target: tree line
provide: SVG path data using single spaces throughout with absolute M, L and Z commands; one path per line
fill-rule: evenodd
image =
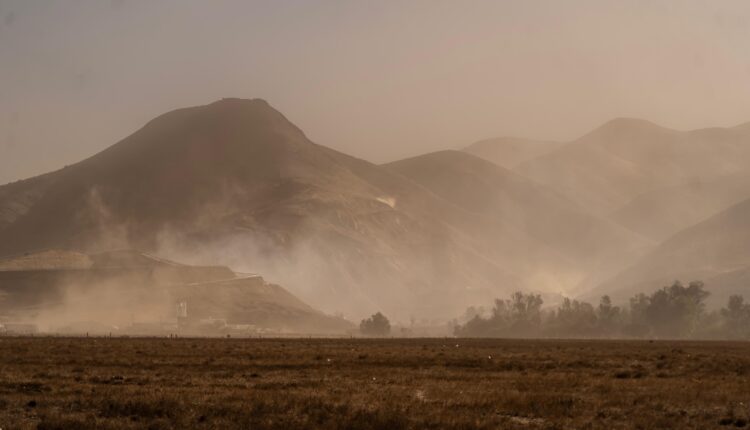
M 614 306 L 609 296 L 603 296 L 596 306 L 586 302 L 566 298 L 556 308 L 544 309 L 542 297 L 537 294 L 513 293 L 509 299 L 496 299 L 490 314 L 475 308 L 468 308 L 463 324 L 456 323 L 454 332 L 457 336 L 474 337 L 564 337 L 708 339 L 750 339 L 750 303 L 746 303 L 741 295 L 730 296 L 726 306 L 719 310 L 707 311 L 705 302 L 709 294 L 701 281 L 690 282 L 687 286 L 676 280 L 671 286 L 667 286 L 648 294 L 641 293 L 633 296 L 626 307 Z

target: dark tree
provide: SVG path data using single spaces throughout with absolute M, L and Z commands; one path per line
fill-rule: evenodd
M 734 295 L 729 298 L 727 307 L 721 310 L 721 314 L 724 319 L 725 329 L 728 335 L 734 338 L 750 339 L 750 304 L 745 304 L 743 296 L 738 295 Z
M 511 313 L 512 323 L 514 328 L 520 330 L 531 330 L 538 329 L 541 323 L 541 308 L 544 302 L 539 294 L 524 294 L 521 292 L 516 292 L 511 296 L 511 300 L 508 304 Z
M 541 308 L 543 301 L 540 295 L 515 292 L 509 300 L 496 299 L 491 315 L 487 318 L 477 314 L 463 325 L 455 328 L 454 333 L 459 336 L 500 337 L 512 337 L 535 336 L 539 335 L 542 317 Z
M 560 305 L 553 309 L 542 309 L 543 301 L 540 295 L 516 292 L 508 299 L 496 299 L 490 315 L 486 316 L 472 308 L 466 312 L 463 325 L 455 324 L 454 333 L 458 336 L 497 337 L 616 337 L 620 336 L 635 337 L 690 338 L 721 338 L 750 339 L 750 305 L 740 296 L 732 296 L 726 307 L 721 310 L 707 311 L 705 301 L 709 294 L 702 281 L 693 281 L 686 285 L 676 281 L 649 294 L 641 293 L 631 298 L 629 306 L 621 307 L 615 306 L 609 296 L 603 296 L 597 307 L 583 301 L 564 298 Z
M 389 320 L 382 313 L 378 312 L 369 318 L 361 321 L 360 326 L 360 332 L 365 335 L 370 336 L 386 336 L 390 334 L 391 326 Z
M 699 327 L 699 322 L 705 315 L 705 300 L 709 294 L 704 288 L 703 282 L 693 280 L 686 288 L 680 281 L 676 281 L 670 286 L 661 288 L 650 295 L 640 294 L 630 299 L 631 320 L 635 335 L 654 335 L 673 338 L 691 337 Z
M 563 302 L 554 313 L 549 323 L 552 332 L 559 335 L 570 336 L 591 336 L 595 334 L 597 323 L 597 315 L 593 306 L 588 303 L 564 298 Z

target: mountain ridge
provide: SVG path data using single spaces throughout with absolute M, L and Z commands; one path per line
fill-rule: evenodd
M 205 258 L 218 258 L 230 244 L 249 256 L 238 269 L 268 274 L 316 306 L 335 312 L 345 305 L 365 312 L 389 308 L 393 314 L 408 315 L 409 310 L 397 296 L 434 296 L 431 301 L 409 299 L 426 305 L 424 313 L 432 306 L 455 306 L 456 298 L 465 295 L 464 301 L 472 300 L 472 290 L 487 298 L 494 281 L 510 286 L 519 284 L 512 274 L 484 257 L 467 233 L 473 224 L 469 215 L 426 192 L 421 186 L 372 164 L 308 141 L 303 132 L 264 101 L 229 99 L 203 106 L 175 110 L 158 117 L 111 147 L 84 160 L 52 174 L 52 179 L 39 186 L 27 181 L 16 188 L 32 185 L 37 192 L 27 211 L 0 230 L 0 253 L 4 254 L 53 247 L 91 251 L 128 247 L 149 251 L 166 249 L 184 261 L 195 249 L 212 249 Z M 0 207 L 12 207 L 23 197 L 14 192 L 0 200 Z
M 223 99 L 210 104 L 174 110 L 154 118 L 131 135 L 108 148 L 66 168 L 0 187 L 0 255 L 54 247 L 92 252 L 131 247 L 192 264 L 205 263 L 229 265 L 235 270 L 262 273 L 313 305 L 329 312 L 346 310 L 357 316 L 382 310 L 398 318 L 457 313 L 467 306 L 524 289 L 545 292 L 579 292 L 605 283 L 653 246 L 654 237 L 637 223 L 655 221 L 641 218 L 625 222 L 612 214 L 673 176 L 678 185 L 692 178 L 691 169 L 706 163 L 706 177 L 741 166 L 746 154 L 744 129 L 679 132 L 640 119 L 616 118 L 575 141 L 561 144 L 512 139 L 503 142 L 522 146 L 541 145 L 545 153 L 508 168 L 467 151 L 437 151 L 379 166 L 310 141 L 302 131 L 263 99 Z M 677 149 L 690 149 L 686 155 L 673 156 Z M 648 136 L 659 136 L 653 149 Z

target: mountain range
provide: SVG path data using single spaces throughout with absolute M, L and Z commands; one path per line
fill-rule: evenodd
M 638 292 L 648 292 L 677 280 L 703 280 L 712 294 L 710 301 L 715 305 L 724 304 L 729 294 L 747 294 L 750 269 L 750 248 L 746 247 L 750 218 L 747 208 L 750 204 L 750 123 L 728 128 L 711 128 L 688 131 L 671 130 L 640 119 L 620 118 L 611 121 L 576 140 L 561 144 L 539 156 L 517 164 L 513 169 L 517 173 L 543 184 L 585 207 L 589 213 L 601 216 L 651 241 L 654 248 L 645 248 L 640 258 L 622 265 L 620 272 L 605 281 L 588 284 L 582 297 L 593 301 L 605 293 L 622 302 Z
M 224 99 L 208 105 L 175 110 L 153 120 L 132 135 L 88 159 L 53 172 L 0 187 L 0 256 L 53 248 L 93 253 L 128 247 L 189 263 L 227 265 L 236 271 L 260 273 L 318 309 L 357 317 L 380 310 L 398 319 L 450 317 L 472 304 L 482 304 L 518 289 L 587 297 L 608 294 L 624 299 L 636 291 L 654 289 L 676 278 L 703 278 L 718 301 L 739 290 L 750 275 L 750 252 L 745 245 L 750 231 L 750 125 L 680 132 L 640 120 L 618 118 L 571 142 L 543 142 L 509 138 L 485 140 L 459 151 L 440 151 L 379 166 L 310 141 L 301 130 L 263 100 Z

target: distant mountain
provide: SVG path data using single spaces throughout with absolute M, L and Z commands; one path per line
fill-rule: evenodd
M 0 187 L 0 231 L 7 227 L 18 219 L 26 214 L 29 210 L 43 195 L 49 186 L 53 183 L 56 178 L 55 173 L 50 173 L 21 181 L 17 181 Z
M 225 99 L 208 105 L 176 110 L 156 118 L 128 138 L 85 160 L 51 173 L 0 187 L 0 256 L 52 248 L 76 250 L 89 255 L 122 248 L 137 249 L 194 265 L 230 266 L 234 271 L 260 273 L 316 308 L 357 318 L 380 310 L 395 320 L 456 315 L 469 305 L 486 302 L 519 289 L 570 294 L 599 285 L 632 291 L 630 286 L 672 274 L 672 270 L 636 269 L 632 277 L 603 282 L 653 248 L 655 241 L 742 198 L 744 185 L 741 178 L 750 162 L 750 126 L 677 132 L 640 120 L 616 119 L 572 143 L 558 144 L 507 139 L 473 145 L 465 151 L 443 151 L 379 166 L 311 142 L 303 132 L 263 100 Z M 675 252 L 686 252 L 716 234 L 709 232 L 680 242 L 677 251 L 656 249 L 653 262 L 664 261 Z M 745 268 L 740 264 L 709 273 L 707 277 Z M 700 210 L 674 215 L 698 202 L 707 202 Z M 694 184 L 706 185 L 706 191 L 696 191 Z M 686 257 L 694 268 L 701 261 Z
M 750 127 L 745 125 L 728 129 L 714 128 L 684 132 L 668 129 L 643 120 L 620 118 L 609 122 L 588 134 L 549 153 L 522 163 L 513 170 L 554 189 L 596 214 L 607 216 L 619 210 L 641 195 L 662 188 L 688 184 L 743 172 L 750 166 Z
M 747 297 L 750 290 L 750 286 L 747 282 L 750 278 L 750 200 L 746 200 L 695 225 L 683 230 L 666 240 L 628 269 L 602 284 L 588 296 L 610 294 L 617 298 L 624 299 L 638 292 L 650 291 L 667 284 L 676 279 L 686 281 L 703 279 L 712 295 L 710 299 L 713 304 L 725 304 L 728 294 L 743 294 Z
M 225 99 L 210 105 L 181 109 L 162 115 L 126 139 L 84 161 L 43 176 L 0 187 L 0 255 L 46 248 L 78 249 L 88 252 L 126 247 L 152 251 L 192 263 L 230 264 L 234 269 L 258 272 L 286 286 L 314 305 L 330 311 L 371 312 L 379 309 L 405 318 L 411 315 L 435 315 L 449 308 L 451 312 L 478 300 L 520 287 L 522 283 L 500 262 L 488 259 L 465 232 L 475 226 L 474 216 L 440 199 L 412 181 L 380 167 L 310 142 L 299 129 L 263 100 Z
M 469 154 L 457 151 L 441 151 L 390 163 L 386 167 L 410 178 L 444 199 L 471 213 L 480 215 L 481 225 L 477 237 L 486 242 L 485 249 L 493 249 L 497 259 L 508 262 L 521 271 L 521 276 L 529 281 L 529 287 L 549 291 L 568 291 L 595 282 L 619 269 L 650 246 L 650 242 L 612 222 L 590 215 L 583 209 L 556 192 L 497 165 Z
M 557 142 L 541 141 L 520 138 L 506 137 L 489 139 L 476 142 L 463 149 L 463 151 L 487 160 L 506 168 L 513 168 L 523 162 L 546 154 L 558 148 L 562 144 Z
M 612 214 L 610 218 L 629 229 L 657 241 L 664 240 L 681 230 L 706 219 L 737 203 L 750 198 L 750 168 L 747 173 L 704 179 L 698 178 L 683 184 L 655 189 L 638 196 Z
M 605 124 L 575 141 L 546 148 L 542 154 L 527 156 L 534 151 L 509 150 L 494 159 L 486 154 L 493 144 L 479 145 L 471 151 L 500 165 L 503 159 L 515 162 L 514 153 L 525 159 L 512 168 L 515 173 L 528 178 L 576 203 L 581 212 L 598 219 L 607 219 L 655 243 L 665 242 L 642 258 L 631 268 L 602 283 L 590 278 L 584 287 L 600 285 L 584 297 L 595 300 L 602 294 L 611 293 L 623 300 L 640 291 L 650 291 L 676 279 L 703 279 L 715 293 L 712 300 L 723 301 L 729 293 L 742 291 L 744 281 L 750 278 L 750 265 L 745 264 L 743 251 L 739 247 L 746 229 L 740 205 L 723 214 L 719 213 L 750 197 L 750 123 L 730 128 L 709 128 L 684 132 L 668 129 L 644 120 L 619 118 Z M 495 143 L 496 148 L 535 148 L 532 142 Z M 599 243 L 597 249 L 606 253 L 609 248 Z M 511 203 L 505 202 L 497 207 L 513 207 Z M 565 223 L 559 225 L 566 231 Z

